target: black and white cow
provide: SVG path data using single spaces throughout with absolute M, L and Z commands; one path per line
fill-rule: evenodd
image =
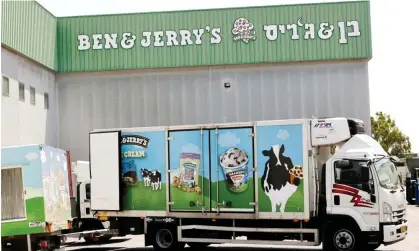
M 264 173 L 262 177 L 261 184 L 265 194 L 268 196 L 271 202 L 272 212 L 277 212 L 277 206 L 280 206 L 280 212 L 284 213 L 286 204 L 288 200 L 296 191 L 300 183 L 300 179 L 296 178 L 291 179 L 290 175 L 290 171 L 294 166 L 292 162 L 291 158 L 287 157 L 283 155 L 285 149 L 284 145 L 273 145 L 270 150 L 263 150 L 263 155 L 269 158 L 265 165 Z
M 161 190 L 162 178 L 161 172 L 157 170 L 151 171 L 147 169 L 141 169 L 141 171 L 145 186 L 147 187 L 151 185 L 153 191 L 154 190 Z
M 162 180 L 162 176 L 160 172 L 160 171 L 155 170 L 157 171 L 151 171 L 150 176 L 151 183 L 152 189 L 153 190 L 161 190 Z
M 147 169 L 142 168 L 141 170 L 141 174 L 144 182 L 144 186 L 146 187 L 150 186 L 150 171 Z

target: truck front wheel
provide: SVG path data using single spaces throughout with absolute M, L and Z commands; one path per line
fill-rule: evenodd
M 331 250 L 342 251 L 354 251 L 358 249 L 359 245 L 359 240 L 357 231 L 353 228 L 348 225 L 346 227 L 345 225 L 341 227 L 333 225 L 327 228 L 324 236 L 323 245 L 323 250 L 327 251 Z
M 185 243 L 180 243 L 178 242 L 176 233 L 175 229 L 171 228 L 159 228 L 155 230 L 154 235 L 153 246 L 155 250 L 175 250 L 182 249 L 185 245 Z

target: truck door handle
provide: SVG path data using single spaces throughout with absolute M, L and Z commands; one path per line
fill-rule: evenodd
M 339 195 L 335 195 L 334 198 L 334 205 L 340 205 L 340 196 Z

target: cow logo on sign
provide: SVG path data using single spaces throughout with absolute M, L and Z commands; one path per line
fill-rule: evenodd
M 236 19 L 233 26 L 232 33 L 234 35 L 233 40 L 236 41 L 242 40 L 243 42 L 247 43 L 251 40 L 256 40 L 254 25 L 245 18 L 240 18 Z

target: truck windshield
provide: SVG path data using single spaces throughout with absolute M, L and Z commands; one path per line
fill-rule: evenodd
M 385 188 L 392 189 L 394 189 L 397 185 L 399 183 L 399 179 L 397 170 L 395 166 L 390 160 L 389 158 L 383 158 L 375 163 L 374 163 L 378 176 L 380 185 Z

